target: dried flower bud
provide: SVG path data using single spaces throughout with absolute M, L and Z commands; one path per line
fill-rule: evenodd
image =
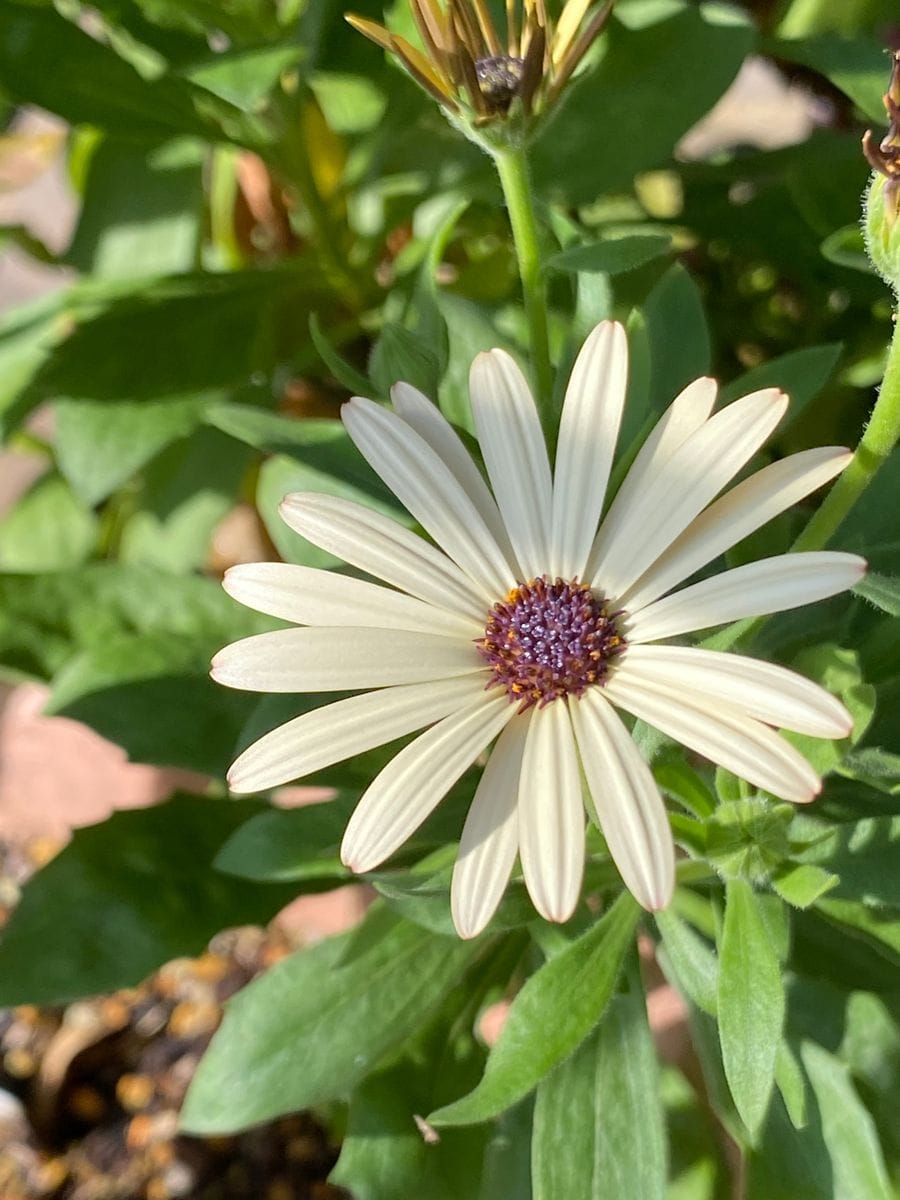
M 893 66 L 889 86 L 884 98 L 889 124 L 888 132 L 878 143 L 870 129 L 863 138 L 864 153 L 875 171 L 866 197 L 865 232 L 868 252 L 877 270 L 895 289 L 900 290 L 900 163 L 900 50 L 893 53 Z
M 349 23 L 396 58 L 421 87 L 434 97 L 458 126 L 474 140 L 523 141 L 533 132 L 538 118 L 548 112 L 606 24 L 615 0 L 596 5 L 592 0 L 567 0 L 557 21 L 552 20 L 543 0 L 507 0 L 505 30 L 502 38 L 485 0 L 408 0 L 421 38 L 421 49 L 369 19 L 347 14 Z

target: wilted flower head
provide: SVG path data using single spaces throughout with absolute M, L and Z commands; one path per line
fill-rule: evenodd
M 516 123 L 519 128 L 528 128 L 535 116 L 550 108 L 605 25 L 615 0 L 598 5 L 591 0 L 567 0 L 557 21 L 551 20 L 545 0 L 506 0 L 506 18 L 499 30 L 485 0 L 408 0 L 423 44 L 421 49 L 377 23 L 349 13 L 346 19 L 363 34 L 395 56 L 412 76 L 453 117 L 474 128 Z

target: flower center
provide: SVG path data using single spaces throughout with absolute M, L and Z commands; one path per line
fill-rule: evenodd
M 520 702 L 522 710 L 536 704 L 543 705 L 566 695 L 580 696 L 590 686 L 605 683 L 611 662 L 626 646 L 617 626 L 616 618 L 585 584 L 559 579 L 552 582 L 544 575 L 514 589 L 490 609 L 483 637 L 476 642 L 479 652 L 494 674 L 487 687 L 503 686 L 510 700 Z
M 506 113 L 518 91 L 523 76 L 524 60 L 517 57 L 502 55 L 498 56 L 479 58 L 475 63 L 475 70 L 481 92 L 494 112 Z

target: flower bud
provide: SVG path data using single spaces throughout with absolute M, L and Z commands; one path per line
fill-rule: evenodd
M 900 292 L 900 51 L 896 51 L 889 86 L 884 98 L 890 128 L 880 142 L 876 141 L 870 129 L 863 138 L 864 153 L 875 171 L 866 196 L 864 225 L 867 248 L 873 264 L 887 282 Z

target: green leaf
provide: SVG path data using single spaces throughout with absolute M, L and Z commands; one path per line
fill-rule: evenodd
M 606 51 L 600 63 L 572 85 L 568 101 L 543 131 L 534 148 L 534 172 L 538 186 L 571 204 L 592 203 L 598 195 L 630 190 L 636 173 L 665 165 L 680 138 L 712 107 L 734 78 L 744 58 L 752 49 L 754 34 L 749 21 L 733 10 L 709 3 L 690 8 L 674 2 L 657 14 L 658 6 L 634 5 L 619 8 L 609 28 Z M 691 86 L 674 89 L 664 105 L 659 103 L 659 80 L 691 80 Z M 603 136 L 598 138 L 597 115 L 603 113 Z
M 330 1182 L 350 1190 L 355 1200 L 392 1200 L 407 1196 L 422 1200 L 474 1200 L 480 1183 L 489 1127 L 447 1131 L 439 1140 L 429 1145 L 416 1125 L 415 1117 L 433 1107 L 436 1088 L 445 1094 L 447 1082 L 453 1080 L 465 1087 L 463 1080 L 479 1070 L 482 1056 L 469 1038 L 441 1059 L 439 1072 L 435 1072 L 433 1059 L 414 1063 L 407 1060 L 366 1080 L 354 1093 L 351 1099 L 347 1130 L 337 1165 L 329 1178 Z
M 151 150 L 114 138 L 103 138 L 90 155 L 83 204 L 67 260 L 78 270 L 99 277 L 123 279 L 190 271 L 197 262 L 203 194 L 204 144 L 185 138 Z
M 120 534 L 119 553 L 123 562 L 151 564 L 170 572 L 187 572 L 207 563 L 211 538 L 216 528 L 236 503 L 241 480 L 247 467 L 249 455 L 245 448 L 213 429 L 201 429 L 190 438 L 170 445 L 144 470 L 139 491 L 134 498 L 134 508 Z
M 0 316 L 0 436 L 6 436 L 10 428 L 15 425 L 17 402 L 46 361 L 54 348 L 68 332 L 65 322 L 60 319 L 61 302 L 57 294 L 20 306 Z
M 109 563 L 97 563 L 70 572 L 30 576 L 0 576 L 0 662 L 45 679 L 55 674 L 80 651 L 105 646 L 110 640 L 122 635 L 166 635 L 175 638 L 206 638 L 222 643 L 274 627 L 272 621 L 236 604 L 215 581 L 207 578 L 170 576 L 149 568 Z
M 699 289 L 684 267 L 677 262 L 665 274 L 650 293 L 643 307 L 643 313 L 649 345 L 651 369 L 649 393 L 649 415 L 656 418 L 685 385 L 709 371 L 711 358 L 710 338 Z M 623 444 L 628 445 L 627 434 Z
M 653 915 L 662 936 L 665 956 L 676 984 L 699 1008 L 715 1017 L 717 1008 L 718 966 L 714 952 L 698 934 L 670 908 Z
M 871 275 L 876 273 L 866 250 L 864 236 L 859 224 L 855 223 L 836 230 L 825 238 L 821 244 L 821 254 L 829 261 L 837 265 Z
M 895 1193 L 888 1179 L 874 1123 L 853 1087 L 847 1068 L 826 1050 L 812 1042 L 805 1042 L 801 1049 L 801 1056 L 819 1106 L 824 1137 L 830 1155 L 834 1176 L 834 1194 L 852 1200 L 893 1200 Z
M 812 828 L 820 833 L 814 845 L 803 854 L 804 860 L 840 877 L 833 894 L 832 899 L 860 900 L 871 905 L 900 906 L 900 881 L 897 870 L 897 848 L 900 841 L 900 817 L 864 818 L 831 828 L 823 823 L 816 823 Z
M 217 274 L 188 274 L 161 279 L 89 280 L 77 284 L 56 301 L 59 317 L 72 332 L 30 381 L 30 387 L 17 398 L 21 412 L 44 398 L 61 396 L 97 400 L 132 400 L 150 397 L 178 397 L 212 388 L 244 384 L 257 371 L 268 370 L 304 347 L 306 316 L 314 306 L 326 307 L 328 292 L 318 271 L 305 260 L 293 260 L 289 264 Z
M 258 112 L 265 107 L 266 100 L 286 70 L 297 65 L 303 56 L 303 48 L 297 44 L 276 44 L 234 49 L 212 54 L 207 60 L 193 63 L 184 73 L 185 77 L 202 88 L 246 113 Z
M 95 516 L 73 493 L 66 481 L 58 475 L 48 474 L 39 479 L 0 521 L 0 570 L 25 573 L 60 570 L 79 566 L 87 559 L 95 545 L 97 534 L 97 522 Z
M 870 572 L 852 589 L 855 594 L 861 596 L 883 611 L 893 616 L 900 616 L 900 578 Z
M 323 331 L 317 313 L 312 313 L 309 318 L 309 332 L 317 352 L 336 380 L 352 393 L 356 395 L 368 396 L 371 390 L 370 382 L 367 376 L 358 371 L 344 360 L 338 353 Z
M 359 797 L 351 794 L 339 796 L 332 800 L 289 809 L 268 809 L 258 814 L 232 834 L 220 850 L 215 863 L 217 869 L 234 876 L 261 881 L 302 881 L 316 879 L 333 879 L 349 875 L 339 860 L 339 847 L 347 821 Z
M 369 366 L 370 375 L 379 394 L 386 396 L 395 383 L 402 382 L 410 384 L 432 398 L 437 395 L 440 378 L 439 364 L 435 355 L 419 336 L 396 322 L 386 322 L 371 354 Z
M 56 419 L 55 446 L 59 469 L 82 500 L 89 505 L 94 505 L 128 482 L 136 472 L 172 442 L 187 436 L 200 425 L 205 407 L 219 398 L 215 392 L 190 397 L 115 403 L 59 399 L 55 406 Z
M 479 943 L 435 937 L 418 927 L 383 915 L 375 908 L 365 922 L 377 926 L 380 935 L 365 943 L 357 933 L 332 938 L 283 960 L 229 1001 L 223 1024 L 214 1037 L 189 1090 L 182 1114 L 183 1129 L 196 1134 L 229 1133 L 286 1113 L 347 1096 L 385 1056 L 422 1025 L 481 948 Z M 352 937 L 359 950 L 348 961 L 343 957 Z
M 640 234 L 609 237 L 600 241 L 575 246 L 551 257 L 546 264 L 546 269 L 561 272 L 597 272 L 614 275 L 632 270 L 668 253 L 671 248 L 671 238 L 665 233 L 644 233 Z
M 177 134 L 217 136 L 230 121 L 233 134 L 251 131 L 239 121 L 244 115 L 210 94 L 168 74 L 146 79 L 111 49 L 47 7 L 15 3 L 13 16 L 0 26 L 0 73 L 5 89 L 16 101 L 36 104 L 62 116 L 72 124 L 91 124 L 137 141 L 160 141 Z M 66 71 L 47 70 L 47 62 L 66 63 Z
M 463 297 L 441 291 L 437 296 L 438 307 L 447 324 L 449 343 L 449 358 L 440 389 L 440 406 L 444 414 L 452 423 L 469 432 L 474 431 L 468 397 L 468 383 L 471 364 L 478 353 L 495 348 L 513 351 L 514 347 L 509 338 L 498 331 L 490 310 Z
M 854 751 L 847 756 L 840 766 L 840 773 L 850 778 L 863 781 L 870 786 L 894 795 L 900 790 L 900 755 L 875 747 L 867 747 L 860 750 Z
M 770 45 L 771 52 L 779 58 L 804 65 L 823 75 L 852 100 L 869 120 L 881 126 L 885 119 L 882 97 L 887 83 L 887 74 L 883 44 L 878 40 L 859 32 L 852 38 L 828 34 L 812 37 L 773 41 Z
M 824 775 L 838 767 L 849 749 L 860 740 L 871 722 L 875 710 L 876 696 L 875 688 L 864 682 L 857 652 L 828 643 L 822 643 L 800 653 L 791 664 L 795 670 L 821 684 L 826 690 L 839 697 L 854 718 L 853 730 L 847 738 L 835 740 L 825 739 L 789 732 L 783 734 L 807 759 L 819 774 Z
M 874 476 L 871 482 L 839 528 L 839 548 L 861 553 L 867 558 L 871 570 L 889 574 L 900 573 L 900 538 L 897 533 L 896 512 L 896 497 L 900 488 L 900 448 L 896 448 Z
M 774 1097 L 759 1146 L 748 1155 L 746 1194 L 747 1200 L 805 1200 L 834 1200 L 843 1193 L 835 1192 L 831 1165 L 817 1106 L 811 1102 L 808 1123 L 800 1132 L 793 1127 L 780 1096 Z
M 513 1002 L 499 1038 L 490 1055 L 482 1080 L 470 1094 L 432 1113 L 428 1120 L 439 1126 L 477 1123 L 494 1117 L 528 1094 L 538 1082 L 584 1040 L 601 1016 L 614 989 L 625 950 L 632 937 L 638 914 L 633 900 L 625 892 L 603 918 L 544 965 L 529 978 Z
M 756 1135 L 766 1114 L 773 1084 L 777 1053 L 783 1025 L 785 1001 L 780 968 L 750 885 L 743 879 L 732 879 L 726 885 L 726 907 L 719 962 L 718 1011 L 722 1059 L 727 1080 L 738 1111 L 752 1138 Z
M 787 863 L 772 876 L 772 885 L 777 893 L 788 903 L 794 907 L 806 909 L 822 896 L 840 883 L 839 876 L 814 865 L 805 863 Z
M 287 561 L 327 569 L 346 566 L 342 560 L 308 542 L 286 526 L 278 512 L 279 505 L 286 495 L 293 492 L 312 491 L 342 497 L 373 508 L 408 526 L 412 523 L 411 517 L 393 499 L 383 498 L 354 485 L 353 481 L 335 474 L 325 473 L 292 458 L 277 456 L 265 462 L 260 469 L 256 499 L 258 508 L 269 535 L 281 555 Z
M 626 1200 L 662 1200 L 666 1195 L 666 1138 L 656 1054 L 647 1019 L 644 993 L 636 970 L 629 973 L 629 992 L 612 998 L 596 1031 L 572 1055 L 539 1084 L 535 1106 L 532 1163 L 534 1200 L 602 1200 L 611 1194 Z
M 224 839 L 260 806 L 252 802 L 228 802 L 183 796 L 147 809 L 116 813 L 106 822 L 75 831 L 72 842 L 26 884 L 21 900 L 0 940 L 0 1003 L 4 1005 L 63 1003 L 79 997 L 135 985 L 153 970 L 172 958 L 200 953 L 214 933 L 229 926 L 265 923 L 291 899 L 291 889 L 228 879 L 213 869 L 211 862 Z
M 893 994 L 896 990 L 897 975 L 900 970 L 900 920 L 891 914 L 871 909 L 860 903 L 833 900 L 825 896 L 811 909 L 795 913 L 792 923 L 792 968 L 811 978 L 829 981 L 847 992 L 860 989 L 882 994 Z
M 321 108 L 330 129 L 341 135 L 367 132 L 377 125 L 384 114 L 386 103 L 386 97 L 373 80 L 362 75 L 333 71 L 317 71 L 309 77 L 307 81 Z
M 729 402 L 739 397 L 761 389 L 776 387 L 790 395 L 790 406 L 782 431 L 796 421 L 830 378 L 842 352 L 842 343 L 833 343 L 802 349 L 777 357 L 759 365 L 722 388 L 722 403 Z
M 786 1040 L 782 1040 L 779 1045 L 776 1061 L 775 1078 L 776 1085 L 780 1093 L 790 1120 L 795 1129 L 802 1129 L 807 1122 L 806 1082 L 803 1072 Z
M 325 419 L 294 419 L 247 404 L 222 404 L 209 409 L 206 415 L 207 422 L 238 440 L 268 453 L 285 455 L 326 475 L 330 475 L 392 506 L 396 505 L 391 493 L 354 446 L 341 421 Z
M 83 651 L 70 661 L 55 679 L 47 712 L 84 722 L 103 736 L 121 746 L 134 761 L 192 770 L 222 778 L 231 760 L 238 735 L 254 702 L 254 696 L 221 687 L 209 678 L 209 660 L 222 643 L 216 635 L 189 637 L 167 634 L 121 635 Z

